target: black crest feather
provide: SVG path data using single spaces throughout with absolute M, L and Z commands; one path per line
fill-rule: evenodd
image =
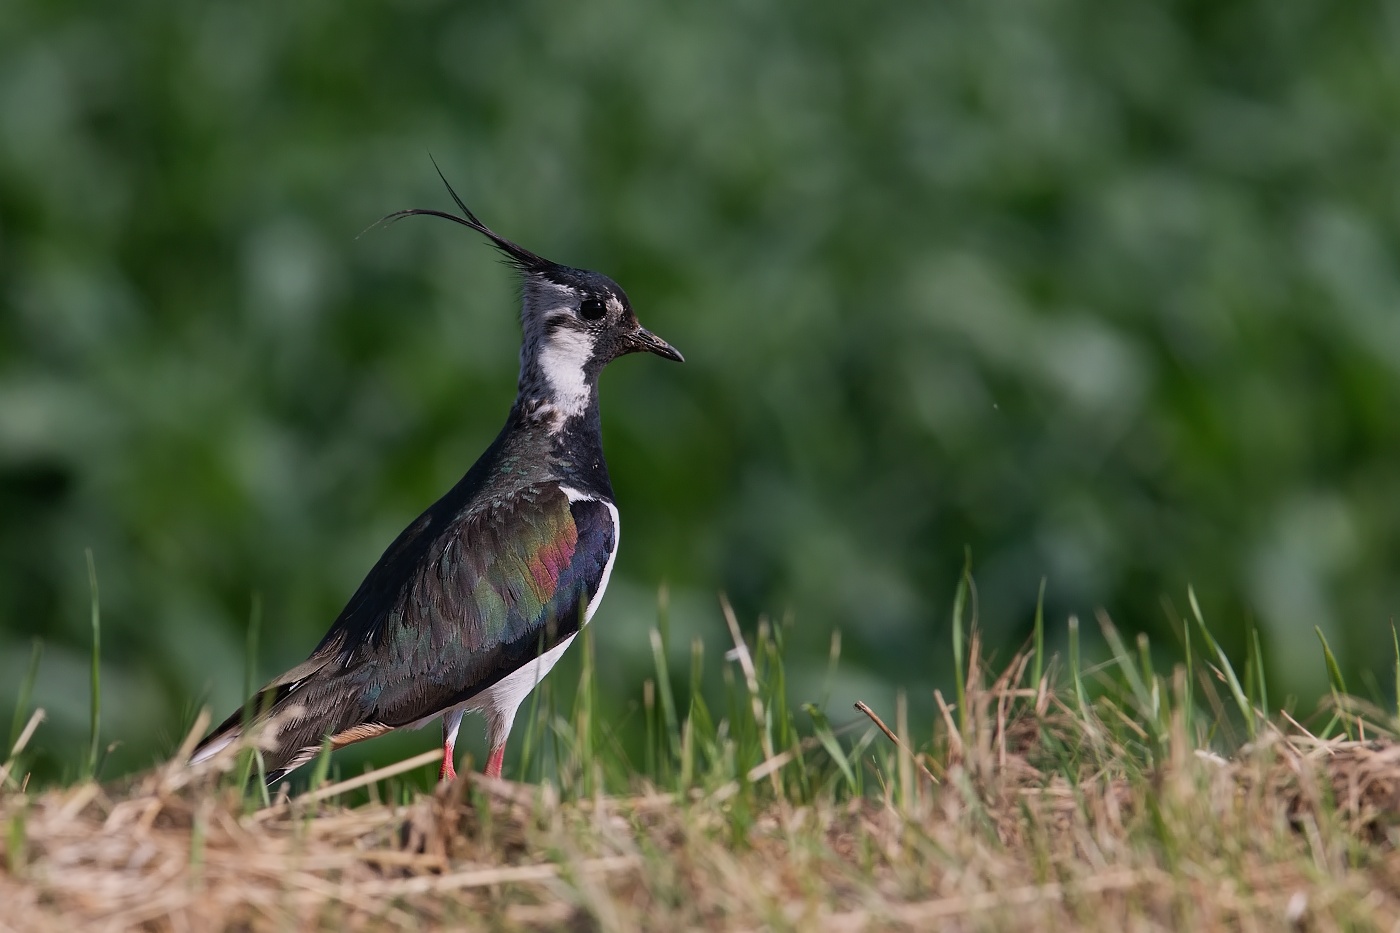
M 420 215 L 439 217 L 468 227 L 484 235 L 515 265 L 522 271 L 541 273 L 554 269 L 558 265 L 500 235 L 483 223 L 465 204 L 445 177 L 436 161 L 432 159 L 434 167 L 453 200 L 465 216 L 461 216 L 433 209 L 406 209 L 394 212 L 381 219 L 378 223 L 391 223 L 409 216 Z

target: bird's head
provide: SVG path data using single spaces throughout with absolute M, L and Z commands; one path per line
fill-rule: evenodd
M 386 220 L 421 214 L 440 217 L 467 226 L 486 236 L 522 275 L 522 342 L 520 384 L 521 402 L 537 404 L 566 418 L 586 410 L 596 388 L 596 378 L 606 364 L 628 353 L 646 351 L 677 362 L 684 361 L 680 352 L 640 324 L 622 287 L 606 275 L 553 263 L 496 233 L 480 221 L 442 178 L 463 216 L 430 209 L 410 209 L 391 214 Z

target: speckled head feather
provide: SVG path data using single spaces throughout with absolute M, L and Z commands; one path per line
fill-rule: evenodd
M 595 408 L 597 376 L 608 362 L 630 352 L 647 351 L 679 362 L 680 353 L 640 325 L 622 288 L 607 275 L 554 263 L 490 230 L 465 204 L 439 169 L 438 174 L 463 216 L 432 209 L 406 209 L 387 216 L 386 222 L 417 214 L 444 218 L 484 234 L 522 275 L 520 377 L 516 410 L 527 420 L 548 425 L 551 433 L 558 433 L 567 421 Z

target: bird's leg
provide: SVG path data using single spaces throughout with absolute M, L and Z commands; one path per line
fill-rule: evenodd
M 504 742 L 492 750 L 484 772 L 485 776 L 493 778 L 500 778 L 503 764 L 504 748 Z
M 484 772 L 484 776 L 497 779 L 501 777 L 505 747 L 520 700 L 516 698 L 512 704 L 498 707 L 489 711 L 488 742 L 491 750 Z
M 451 781 L 457 779 L 454 765 L 455 749 L 455 742 L 463 715 L 463 711 L 453 710 L 443 716 L 443 761 L 440 773 L 440 781 Z
M 450 740 L 444 742 L 443 757 L 440 773 L 440 781 L 452 781 L 456 779 L 456 774 L 454 766 L 454 745 Z

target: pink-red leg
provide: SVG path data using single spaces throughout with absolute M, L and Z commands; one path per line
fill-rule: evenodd
M 455 753 L 455 741 L 463 714 L 460 710 L 446 712 L 443 718 L 443 761 L 440 773 L 440 781 L 451 781 L 456 779 L 456 775 L 454 763 Z
M 456 779 L 456 774 L 454 764 L 454 756 L 455 754 L 453 742 L 449 741 L 444 743 L 443 756 L 443 760 L 440 772 L 440 781 L 452 781 Z
M 504 743 L 492 750 L 484 772 L 485 776 L 493 778 L 500 778 L 503 764 L 504 748 Z

